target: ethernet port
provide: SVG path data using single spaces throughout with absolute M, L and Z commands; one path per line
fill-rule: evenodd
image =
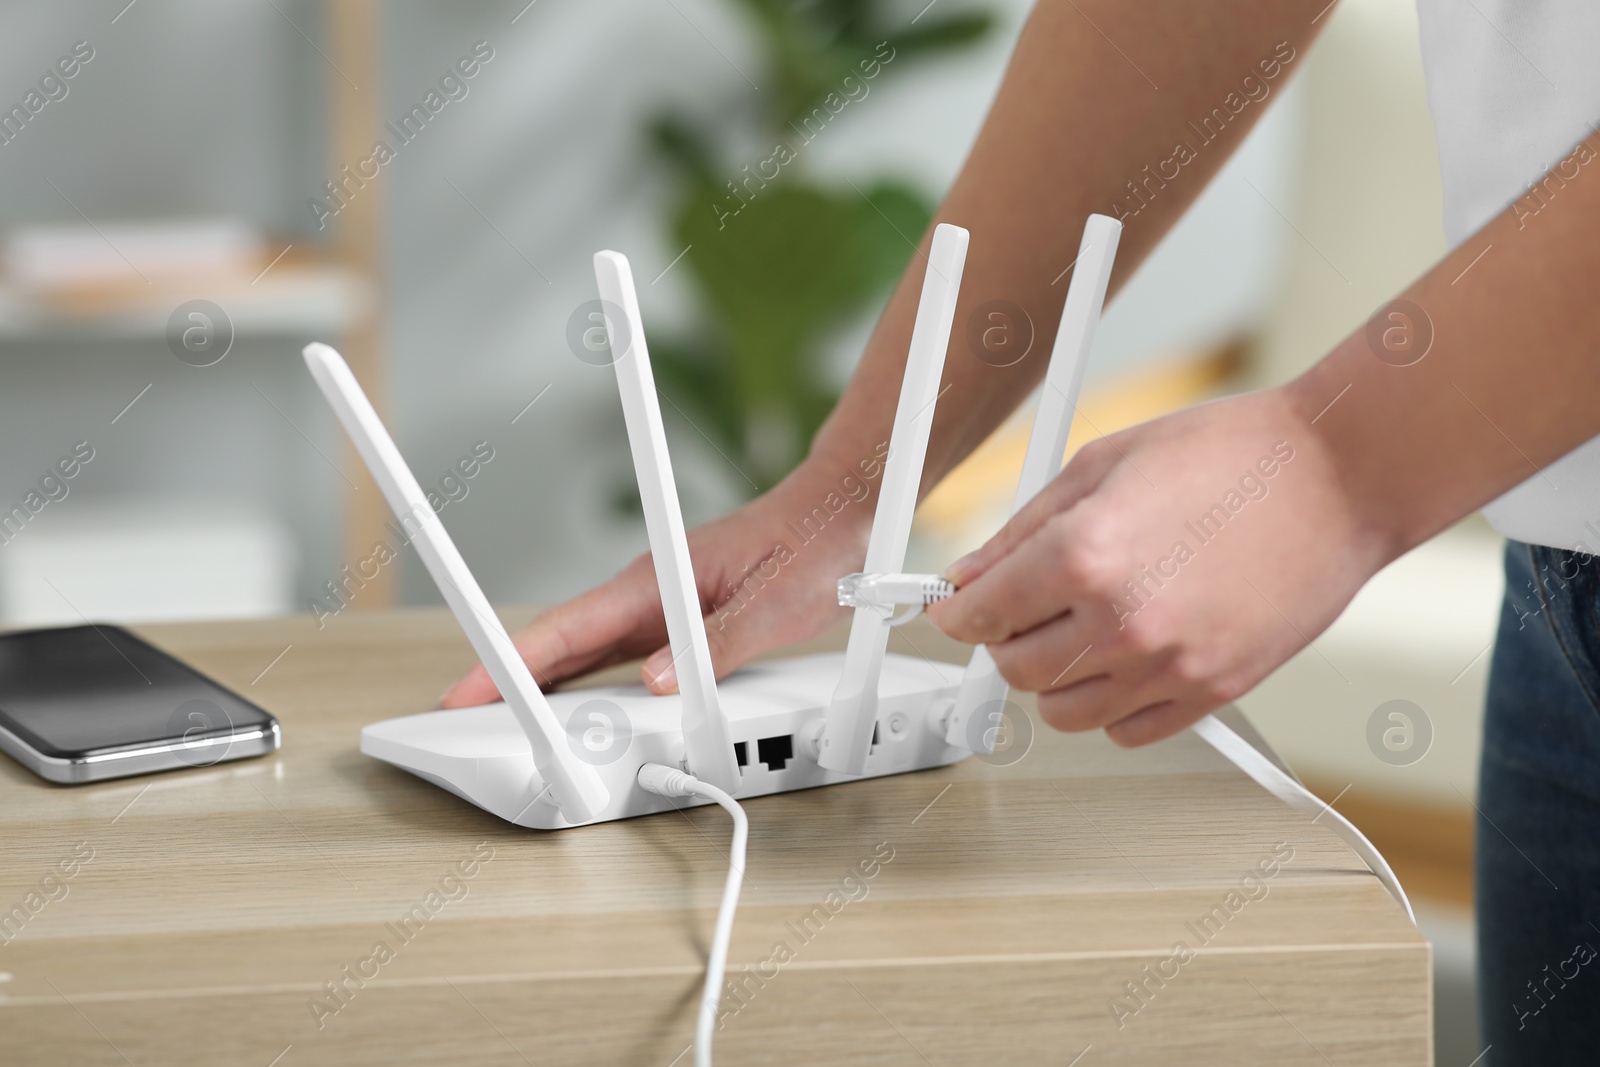
M 747 767 L 748 763 L 748 747 L 747 742 L 741 742 L 734 743 L 734 749 L 736 757 L 737 765 L 741 769 Z
M 793 755 L 793 735 L 782 735 L 774 737 L 759 739 L 757 743 L 757 757 L 770 771 L 782 770 Z

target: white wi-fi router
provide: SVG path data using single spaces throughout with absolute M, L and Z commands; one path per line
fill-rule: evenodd
M 660 697 L 637 685 L 542 693 L 348 367 L 334 349 L 318 343 L 304 349 L 307 365 L 505 700 L 501 703 L 412 715 L 369 724 L 361 733 L 361 749 L 520 826 L 557 829 L 671 810 L 686 802 L 645 791 L 636 781 L 640 767 L 652 763 L 681 768 L 741 799 L 935 767 L 992 749 L 1007 689 L 981 648 L 968 668 L 885 653 L 894 605 L 857 601 L 846 652 L 778 660 L 745 667 L 716 684 L 633 281 L 626 257 L 607 250 L 593 259 L 680 691 Z M 873 575 L 893 575 L 903 564 L 969 238 L 959 226 L 939 225 L 931 245 L 864 567 Z M 1093 215 L 1085 231 L 1016 498 L 1020 506 L 1059 470 L 1084 360 L 1105 295 L 1121 224 Z M 848 586 L 859 596 L 871 595 L 871 582 Z
M 417 775 L 514 824 L 554 830 L 709 803 L 705 798 L 660 795 L 638 784 L 642 766 L 679 768 L 731 795 L 746 798 L 938 767 L 993 750 L 1009 691 L 985 647 L 976 648 L 966 668 L 886 653 L 888 630 L 950 589 L 934 575 L 901 575 L 969 239 L 966 229 L 941 223 L 931 243 L 863 573 L 840 578 L 840 600 L 856 608 L 845 652 L 772 661 L 742 668 L 716 684 L 632 275 L 626 257 L 608 250 L 595 254 L 594 263 L 680 694 L 660 697 L 637 685 L 542 693 L 348 366 L 330 346 L 312 343 L 303 351 L 308 366 L 504 699 L 485 706 L 423 713 L 372 723 L 362 730 L 361 751 Z M 1085 226 L 1013 503 L 1014 514 L 1059 472 L 1091 343 L 1103 306 L 1122 226 L 1113 218 L 1091 214 Z M 1298 810 L 1324 818 L 1363 858 L 1410 915 L 1411 908 L 1392 870 L 1361 832 L 1212 715 L 1193 730 L 1265 788 Z M 607 742 L 597 749 L 587 743 L 596 730 Z

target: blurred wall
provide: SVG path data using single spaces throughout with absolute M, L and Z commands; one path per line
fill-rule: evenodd
M 509 26 L 522 4 L 389 5 L 387 55 L 390 98 L 403 99 L 453 56 L 451 42 L 483 38 L 495 43 L 497 58 L 436 142 L 401 162 L 389 187 L 396 417 L 419 467 L 440 469 L 477 436 L 491 439 L 507 461 L 485 473 L 481 493 L 444 517 L 495 598 L 545 601 L 577 592 L 644 549 L 642 528 L 615 520 L 609 502 L 632 481 L 610 374 L 576 361 L 565 348 L 566 317 L 593 293 L 589 257 L 597 247 L 617 247 L 632 257 L 646 322 L 673 322 L 688 294 L 673 271 L 650 283 L 682 249 L 665 245 L 656 218 L 659 197 L 639 128 L 664 99 L 713 114 L 749 98 L 752 45 L 733 5 L 712 0 L 577 5 L 542 1 Z M 1274 297 L 1286 230 L 1268 198 L 1289 200 L 1297 113 L 1290 89 L 1195 211 L 1147 263 L 1107 317 L 1092 373 L 1098 377 L 1172 350 L 1229 340 L 1251 331 Z M 1000 30 L 981 48 L 883 83 L 827 130 L 798 165 L 824 176 L 907 175 L 935 196 L 953 178 L 983 117 L 1030 3 L 1000 0 Z M 690 521 L 725 511 L 746 486 L 702 436 L 668 410 L 669 431 Z M 872 323 L 866 319 L 840 340 L 837 366 L 847 374 Z M 425 576 L 410 570 L 408 597 L 429 599 Z M 547 385 L 551 390 L 513 427 L 508 420 Z
M 312 229 L 301 202 L 323 171 L 321 114 L 326 66 L 300 32 L 317 32 L 320 10 L 309 0 L 281 0 L 277 4 L 178 0 L 133 5 L 64 1 L 0 6 L 0 99 L 9 110 L 75 42 L 86 41 L 94 53 L 66 88 L 0 150 L 0 230 L 35 223 L 106 227 L 128 220 L 239 217 L 303 243 Z M 39 558 L 69 560 L 52 571 L 64 592 L 80 568 L 89 528 L 113 532 L 129 517 L 180 532 L 207 524 L 264 527 L 261 536 L 291 538 L 301 573 L 322 575 L 336 567 L 338 480 L 286 419 L 306 426 L 312 405 L 292 338 L 269 326 L 240 339 L 223 363 L 201 370 L 175 360 L 157 329 L 128 331 L 64 326 L 13 329 L 9 304 L 0 349 L 0 502 L 17 503 L 74 441 L 89 441 L 96 458 L 72 484 L 69 497 L 45 510 L 5 551 L 6 585 L 40 581 Z M 29 555 L 67 527 L 79 527 L 48 553 Z M 10 618 L 32 617 L 10 596 L 2 608 Z M 129 606 L 128 618 L 163 613 Z M 265 602 L 292 601 L 285 589 Z
M 1299 148 L 1299 173 L 1293 198 L 1283 206 L 1294 228 L 1286 248 L 1281 291 L 1264 318 L 1262 336 L 1253 351 L 1256 380 L 1263 385 L 1287 380 L 1308 367 L 1443 256 L 1442 199 L 1436 144 L 1425 92 L 1414 0 L 1344 0 L 1330 13 L 1301 85 L 1305 137 Z
M 1364 589 L 1330 630 L 1240 702 L 1301 773 L 1436 805 L 1460 807 L 1475 789 L 1488 658 L 1501 595 L 1500 542 L 1476 516 L 1393 564 Z M 1445 250 L 1436 149 L 1423 84 L 1415 9 L 1409 0 L 1345 0 L 1333 14 L 1305 74 L 1304 93 L 1307 127 L 1301 184 L 1289 212 L 1297 233 L 1288 250 L 1283 291 L 1266 318 L 1253 369 L 1261 383 L 1279 382 L 1299 373 L 1438 260 Z M 1378 706 L 1393 698 L 1412 701 L 1431 719 L 1432 750 L 1423 758 L 1396 766 L 1370 752 L 1365 723 Z
M 385 202 L 390 410 L 396 434 L 424 485 L 432 483 L 480 440 L 491 443 L 496 457 L 442 516 L 495 600 L 548 600 L 573 593 L 612 572 L 645 545 L 641 529 L 614 508 L 632 480 L 610 373 L 575 360 L 566 347 L 567 317 L 592 294 L 591 252 L 616 246 L 633 259 L 647 322 L 673 322 L 685 303 L 684 277 L 665 270 L 681 250 L 665 244 L 656 219 L 662 196 L 639 128 L 665 99 L 713 114 L 749 99 L 754 45 L 736 7 L 722 0 L 472 1 L 445 5 L 394 0 L 382 5 L 380 113 L 395 120 L 480 40 L 494 50 L 464 99 L 454 102 L 386 167 L 372 192 Z M 97 52 L 64 99 L 0 153 L 0 225 L 232 214 L 305 246 L 319 236 L 307 202 L 342 163 L 327 152 L 325 87 L 335 78 L 319 5 L 306 0 L 144 0 L 129 7 L 73 1 L 0 10 L 0 99 L 19 97 L 56 56 L 86 38 Z M 286 523 L 299 549 L 298 604 L 345 564 L 339 544 L 341 442 L 299 366 L 298 347 L 314 335 L 289 326 L 243 339 L 220 365 L 199 372 L 174 360 L 158 340 L 50 336 L 0 344 L 0 500 L 23 493 L 63 444 L 86 435 L 109 444 L 73 496 L 98 502 L 236 499 Z M 1300 92 L 1292 85 L 1276 101 L 1244 150 L 1109 311 L 1091 374 L 1102 377 L 1152 357 L 1250 334 L 1272 304 L 1293 239 L 1279 212 L 1292 203 Z M 905 175 L 936 196 L 959 168 L 1030 4 L 996 0 L 1001 27 L 983 47 L 883 84 L 830 128 L 801 164 L 827 176 Z M 669 411 L 671 437 L 690 520 L 726 511 L 745 487 L 705 439 Z M 836 371 L 847 374 L 871 321 L 865 319 L 839 340 Z M 412 602 L 436 599 L 420 570 L 408 561 L 402 592 Z M 147 383 L 153 388 L 115 428 L 108 420 Z

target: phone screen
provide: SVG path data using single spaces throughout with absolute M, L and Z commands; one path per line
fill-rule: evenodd
M 226 735 L 252 727 L 270 728 L 274 717 L 122 628 L 103 624 L 0 634 L 0 724 L 46 756 L 69 759 L 104 750 L 179 739 L 195 740 Z

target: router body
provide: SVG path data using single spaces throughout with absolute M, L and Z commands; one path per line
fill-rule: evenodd
M 856 603 L 846 652 L 763 662 L 716 682 L 633 278 L 625 256 L 605 250 L 594 257 L 595 274 L 680 693 L 662 697 L 637 686 L 542 693 L 356 379 L 338 353 L 322 344 L 306 346 L 308 368 L 355 445 L 504 700 L 475 708 L 436 711 L 373 723 L 362 730 L 361 749 L 519 826 L 558 829 L 671 810 L 686 803 L 641 785 L 641 770 L 683 771 L 708 786 L 745 798 L 944 766 L 987 750 L 1005 690 L 986 677 L 964 687 L 962 667 L 886 653 L 889 629 L 903 619 L 890 604 Z M 967 231 L 942 223 L 934 229 L 865 561 L 868 571 L 891 576 L 902 570 L 968 244 Z M 1066 331 L 1050 359 L 1062 381 L 1076 381 L 1109 273 L 1109 253 L 1075 275 L 1068 298 L 1082 323 Z M 1033 436 L 1050 441 L 1038 449 L 1040 476 L 1059 467 L 1075 387 L 1067 387 L 1067 403 L 1051 406 Z
M 590 819 L 573 822 L 549 803 L 529 803 L 545 791 L 528 742 L 511 709 L 504 703 L 412 715 L 368 724 L 361 733 L 361 751 L 416 775 L 508 821 L 522 826 L 550 830 L 650 814 L 709 801 L 666 797 L 633 787 L 639 768 L 648 763 L 676 766 L 683 758 L 680 696 L 655 696 L 639 685 L 566 690 L 546 696 L 575 756 L 594 765 L 609 792 L 610 802 Z M 970 749 L 945 742 L 946 718 L 954 703 L 960 679 L 960 667 L 897 655 L 885 656 L 878 692 L 878 730 L 861 775 L 828 771 L 807 755 L 807 729 L 823 720 L 842 667 L 843 654 L 819 654 L 765 662 L 745 667 L 717 684 L 738 764 L 740 799 L 944 766 L 971 754 Z

